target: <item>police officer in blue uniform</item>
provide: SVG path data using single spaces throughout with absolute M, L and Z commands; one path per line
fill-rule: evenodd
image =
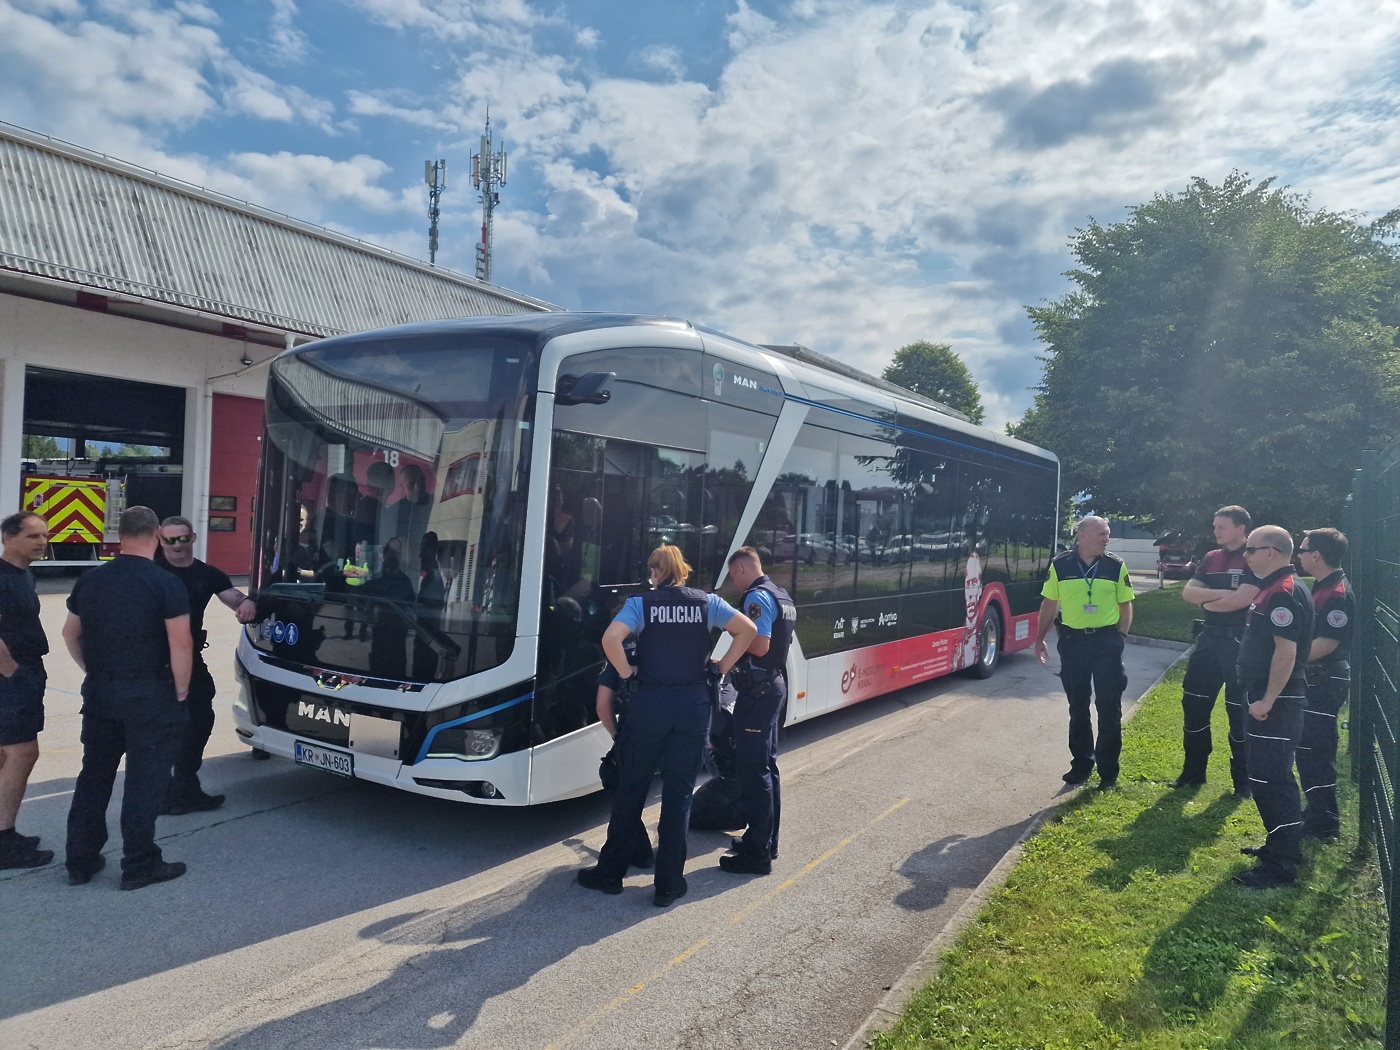
M 777 856 L 781 798 L 779 772 L 776 760 L 779 716 L 786 698 L 786 663 L 796 623 L 796 607 L 787 593 L 764 575 L 758 551 L 744 546 L 729 557 L 728 568 L 732 580 L 744 592 L 739 606 L 757 628 L 757 636 L 729 675 L 737 693 L 733 714 L 736 771 L 747 828 L 742 838 L 734 840 L 734 854 L 720 857 L 720 867 L 730 873 L 768 875 Z
M 119 524 L 120 554 L 77 580 L 67 601 L 68 615 L 62 634 L 71 657 L 87 673 L 82 688 L 82 761 L 67 820 L 66 864 L 71 885 L 86 884 L 105 864 L 102 851 L 107 839 L 106 813 L 119 763 L 125 754 L 126 770 L 121 817 L 123 851 L 121 889 L 131 890 L 183 876 L 187 866 L 165 861 L 155 839 L 155 822 L 170 785 L 172 764 L 187 718 L 186 704 L 192 671 L 192 646 L 188 598 L 180 581 L 154 564 L 158 524 L 154 511 L 140 506 L 123 510 Z
M 603 651 L 623 682 L 635 676 L 640 684 L 627 710 L 627 731 L 622 742 L 619 777 L 606 838 L 596 866 L 579 871 L 577 881 L 586 888 L 617 895 L 636 846 L 635 839 L 653 776 L 659 768 L 662 778 L 662 801 L 655 861 L 655 905 L 666 907 L 687 893 L 684 871 L 691 795 L 703 756 L 711 708 L 707 677 L 728 672 L 757 635 L 755 624 L 717 596 L 684 585 L 692 570 L 676 547 L 662 546 L 652 552 L 647 562 L 654 591 L 629 599 L 603 635 Z M 721 628 L 731 635 L 731 644 L 718 665 L 709 660 L 713 628 Z M 638 666 L 634 673 L 622 647 L 629 634 L 637 637 Z
M 1215 540 L 1222 546 L 1207 553 L 1199 562 L 1194 575 L 1182 590 L 1183 600 L 1201 607 L 1204 617 L 1183 679 L 1183 764 L 1181 774 L 1171 784 L 1174 789 L 1205 784 L 1208 759 L 1212 751 L 1211 716 L 1217 696 L 1224 689 L 1229 732 L 1231 774 L 1236 795 L 1247 798 L 1251 792 L 1245 769 L 1245 700 L 1235 671 L 1247 607 L 1258 593 L 1257 581 L 1247 567 L 1243 549 L 1252 522 L 1248 511 L 1236 504 L 1217 509 L 1212 524 Z
M 1340 565 L 1349 545 L 1346 536 L 1332 527 L 1307 531 L 1297 550 L 1297 561 L 1304 574 L 1315 578 L 1311 593 L 1314 615 L 1314 634 L 1310 644 L 1306 672 L 1307 697 L 1301 734 L 1296 753 L 1297 770 L 1304 796 L 1303 837 L 1332 840 L 1339 836 L 1340 820 L 1336 794 L 1336 759 L 1339 711 L 1350 691 L 1350 648 L 1355 615 L 1355 596 Z
M 1301 734 L 1305 699 L 1305 671 L 1312 635 L 1313 607 L 1308 589 L 1292 566 L 1293 542 L 1287 530 L 1277 526 L 1261 526 L 1249 534 L 1244 552 L 1251 570 L 1259 580 L 1259 592 L 1248 609 L 1238 662 L 1238 675 L 1245 692 L 1249 716 L 1246 728 L 1246 769 L 1266 835 L 1265 845 L 1244 850 L 1259 859 L 1258 867 L 1235 874 L 1235 881 L 1253 889 L 1294 886 L 1301 861 L 1302 815 L 1297 783 L 1293 773 L 1295 751 Z
M 605 661 L 596 681 L 595 705 L 599 722 L 616 742 L 627 725 L 625 716 L 627 703 L 624 693 L 635 690 L 624 690 L 621 678 L 612 664 Z M 631 866 L 642 869 L 651 869 L 654 864 L 654 852 L 647 830 L 639 815 Z M 635 668 L 637 663 L 636 642 L 635 637 L 629 637 L 624 644 L 624 652 L 628 663 Z M 609 753 L 608 760 L 616 763 L 615 753 Z M 604 781 L 605 788 L 615 788 L 615 784 Z M 635 687 L 636 681 L 635 673 L 631 681 Z

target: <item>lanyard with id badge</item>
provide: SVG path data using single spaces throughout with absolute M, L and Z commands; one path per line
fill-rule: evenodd
M 1101 558 L 1096 558 L 1092 566 L 1086 566 L 1081 559 L 1079 563 L 1088 588 L 1087 598 L 1082 607 L 1082 611 L 1089 616 L 1099 613 L 1098 605 L 1093 600 L 1093 588 Z

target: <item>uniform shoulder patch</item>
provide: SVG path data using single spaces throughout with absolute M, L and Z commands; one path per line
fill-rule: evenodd
M 1281 628 L 1286 627 L 1292 624 L 1294 620 L 1293 612 L 1288 608 L 1280 606 L 1274 609 L 1270 614 L 1270 620 L 1276 626 Z
M 747 605 L 746 614 L 751 620 L 755 620 L 760 616 L 762 611 L 760 603 L 756 601 L 752 601 Z
M 1334 628 L 1340 628 L 1346 626 L 1349 618 L 1346 612 L 1341 609 L 1333 609 L 1327 615 L 1327 623 Z

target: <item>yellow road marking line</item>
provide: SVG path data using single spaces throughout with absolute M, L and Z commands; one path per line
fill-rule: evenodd
M 706 936 L 604 1005 L 586 1016 L 558 1040 L 547 1045 L 545 1050 L 557 1050 L 609 1015 L 639 996 L 652 984 L 694 956 L 711 943 L 712 937 Z M 909 802 L 910 798 L 902 797 L 868 824 L 807 864 L 796 874 L 729 919 L 729 925 L 738 924 L 828 860 L 846 848 L 861 835 Z

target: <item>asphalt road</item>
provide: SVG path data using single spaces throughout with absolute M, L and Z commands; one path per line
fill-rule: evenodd
M 218 812 L 161 818 L 159 834 L 167 858 L 189 862 L 189 875 L 129 894 L 117 890 L 120 846 L 114 799 L 107 870 L 85 887 L 68 887 L 62 866 L 0 874 L 0 1041 L 4 1048 L 485 1048 L 809 1048 L 842 1044 L 1034 819 L 1064 795 L 1066 715 L 1057 677 L 1019 653 L 987 681 L 947 678 L 794 727 L 785 738 L 782 854 L 769 878 L 735 877 L 715 866 L 728 838 L 717 833 L 692 832 L 688 896 L 667 910 L 653 907 L 649 875 L 634 875 L 619 898 L 575 886 L 574 870 L 591 862 L 603 840 L 608 806 L 601 795 L 528 810 L 478 807 L 412 796 L 275 761 L 255 762 L 238 742 L 222 709 L 204 771 L 205 789 L 230 796 Z M 19 826 L 61 852 L 64 819 L 79 759 L 78 673 L 62 651 L 49 658 L 48 725 Z M 1177 655 L 1170 649 L 1129 646 L 1130 694 L 1139 696 Z M 231 654 L 236 629 L 231 615 L 210 608 L 211 654 Z M 43 596 L 46 627 L 60 651 L 61 592 Z M 225 698 L 233 688 L 226 655 L 211 660 Z

